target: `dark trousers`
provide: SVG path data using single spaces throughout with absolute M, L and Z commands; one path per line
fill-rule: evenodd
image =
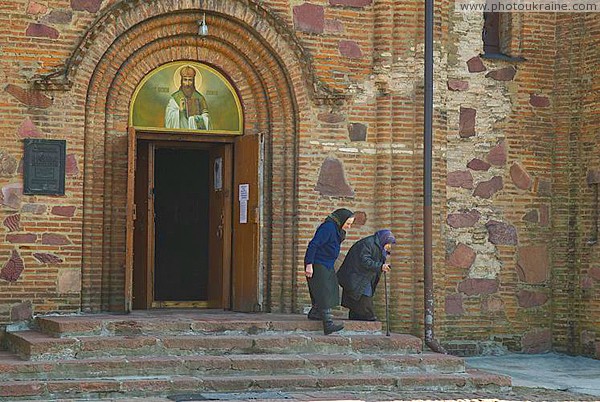
M 357 300 L 349 296 L 349 294 L 345 291 L 343 291 L 342 296 L 342 306 L 346 307 L 350 310 L 348 318 L 352 320 L 360 320 L 371 321 L 377 319 L 375 315 L 372 297 L 363 295 Z
M 329 269 L 319 264 L 313 264 L 313 274 L 312 278 L 308 278 L 308 285 L 312 304 L 318 307 L 319 310 L 323 310 L 338 306 L 339 304 L 339 285 L 334 269 Z

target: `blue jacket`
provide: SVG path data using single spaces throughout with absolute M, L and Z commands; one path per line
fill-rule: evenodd
M 305 265 L 308 264 L 320 264 L 329 269 L 334 270 L 334 261 L 338 258 L 340 251 L 342 239 L 341 235 L 335 222 L 331 220 L 327 220 L 318 227 L 313 238 L 309 243 L 306 252 L 304 260 Z

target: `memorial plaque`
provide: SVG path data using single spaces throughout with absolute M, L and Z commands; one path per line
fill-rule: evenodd
M 65 176 L 66 144 L 65 140 L 24 139 L 24 167 L 23 172 L 24 176 L 23 193 L 30 195 L 40 194 L 49 195 L 64 195 L 65 191 Z

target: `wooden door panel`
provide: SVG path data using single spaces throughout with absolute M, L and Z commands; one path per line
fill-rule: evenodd
M 134 225 L 133 262 L 133 309 L 148 309 L 151 301 L 151 294 L 148 293 L 149 286 L 148 269 L 148 229 L 149 219 L 147 211 L 149 207 L 148 202 L 148 183 L 149 145 L 147 141 L 138 141 L 136 145 L 137 149 L 135 184 L 135 201 L 136 217 Z
M 135 200 L 135 180 L 136 160 L 137 152 L 136 148 L 137 142 L 135 129 L 131 127 L 128 130 L 128 165 L 127 188 L 126 215 L 126 247 L 125 270 L 125 311 L 130 312 L 132 308 L 133 292 L 132 286 L 134 263 L 134 239 L 136 211 Z
M 219 145 L 210 150 L 210 187 L 209 202 L 210 215 L 209 222 L 209 282 L 208 307 L 213 308 L 230 308 L 231 260 L 231 181 L 231 145 Z
M 259 303 L 259 273 L 258 269 L 259 259 L 258 255 L 260 219 L 259 212 L 259 163 L 261 140 L 260 135 L 251 135 L 247 134 L 236 138 L 234 145 L 234 161 L 233 214 L 232 219 L 233 223 L 232 272 L 232 308 L 237 311 L 258 311 L 262 308 Z M 240 185 L 248 185 L 247 204 L 244 212 L 244 200 L 240 199 Z

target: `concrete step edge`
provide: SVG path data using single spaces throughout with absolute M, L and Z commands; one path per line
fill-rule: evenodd
M 28 381 L 14 381 L 0 382 L 0 401 L 15 400 L 26 398 L 62 397 L 81 398 L 100 395 L 104 397 L 129 395 L 134 396 L 171 393 L 197 392 L 268 390 L 284 390 L 288 391 L 308 389 L 349 390 L 425 390 L 448 391 L 453 390 L 510 389 L 510 381 L 503 376 L 488 375 L 486 381 L 482 382 L 470 373 L 459 374 L 395 375 L 380 374 L 369 376 L 363 374 L 353 375 L 325 375 L 313 376 L 309 375 L 251 376 L 225 376 L 205 378 L 182 376 L 127 377 L 107 378 L 88 381 L 74 380 Z
M 35 379 L 40 380 L 70 378 L 94 378 L 100 376 L 137 375 L 154 375 L 171 374 L 196 376 L 203 375 L 224 375 L 230 373 L 242 374 L 265 373 L 320 373 L 325 374 L 363 372 L 408 373 L 430 373 L 445 374 L 465 372 L 464 360 L 456 357 L 432 354 L 391 355 L 387 354 L 357 354 L 335 355 L 313 354 L 265 354 L 265 355 L 183 356 L 112 358 L 42 361 L 0 360 L 0 380 L 20 380 Z
M 66 338 L 56 338 L 34 331 L 23 331 L 7 334 L 6 341 L 11 351 L 26 359 L 37 360 L 49 360 L 65 358 L 87 358 L 107 356 L 160 355 L 212 354 L 235 353 L 245 354 L 264 353 L 306 353 L 327 352 L 342 353 L 368 351 L 403 354 L 410 353 L 419 353 L 422 349 L 421 340 L 415 337 L 397 334 L 387 337 L 382 335 L 346 334 L 329 336 L 300 334 L 274 336 L 266 335 L 249 335 L 243 336 L 235 335 L 207 336 L 198 335 L 156 336 L 145 335 L 133 336 L 109 336 Z

